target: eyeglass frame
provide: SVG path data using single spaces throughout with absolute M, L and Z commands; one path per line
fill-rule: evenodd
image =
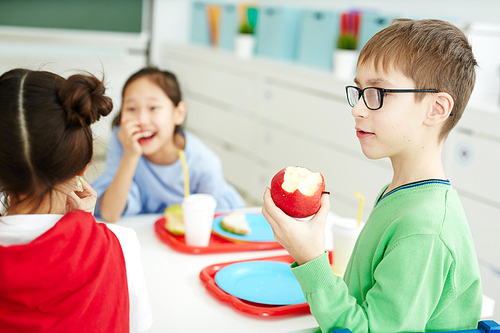
M 349 91 L 348 93 L 349 88 L 353 88 L 358 91 L 361 98 L 358 98 L 358 102 L 362 98 L 364 103 L 367 108 L 374 111 L 382 108 L 383 104 L 384 95 L 387 93 L 437 93 L 440 91 L 433 89 L 387 89 L 375 87 L 368 87 L 361 89 L 355 86 L 346 86 L 346 95 L 348 103 L 352 108 L 356 105 L 351 105 L 349 98 Z M 373 89 L 377 90 L 380 97 L 380 104 L 378 108 L 371 108 L 368 106 L 364 96 L 364 91 L 368 89 Z M 450 117 L 452 114 L 450 112 Z

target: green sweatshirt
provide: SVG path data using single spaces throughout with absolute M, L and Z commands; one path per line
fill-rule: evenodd
M 425 332 L 472 329 L 476 328 L 481 315 L 482 293 L 478 264 L 466 217 L 457 194 L 448 181 L 428 180 L 402 186 L 390 192 L 378 200 L 356 243 L 343 279 L 333 274 L 326 254 L 300 266 L 292 263 L 292 270 L 301 286 L 312 313 L 316 319 L 323 333 L 335 328 L 348 328 L 354 332 Z

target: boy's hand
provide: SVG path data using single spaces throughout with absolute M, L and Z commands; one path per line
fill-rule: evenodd
M 68 194 L 67 199 L 67 208 L 68 212 L 74 210 L 82 210 L 93 214 L 97 200 L 97 196 L 96 192 L 86 181 L 82 179 L 82 185 L 83 191 L 75 191 L 71 190 Z M 81 181 L 79 180 L 79 176 L 77 181 Z
M 286 215 L 283 211 L 276 206 L 271 197 L 270 190 L 268 187 L 264 194 L 264 202 L 262 212 L 264 216 L 273 229 L 275 239 L 286 249 L 299 265 L 301 265 L 322 255 L 325 250 L 325 225 L 330 207 L 328 194 L 323 194 L 321 201 L 321 208 L 311 220 L 307 221 L 299 221 Z
M 140 137 L 140 127 L 138 121 L 133 119 L 128 119 L 122 118 L 119 131 L 118 132 L 118 137 L 123 147 L 124 151 L 124 155 L 134 156 L 136 157 L 142 155 L 142 148 L 138 141 Z

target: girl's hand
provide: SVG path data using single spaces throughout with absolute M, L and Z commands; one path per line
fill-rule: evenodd
M 321 208 L 311 220 L 307 221 L 299 221 L 287 215 L 275 205 L 271 197 L 270 190 L 268 187 L 264 194 L 264 202 L 262 212 L 264 216 L 273 229 L 275 239 L 286 249 L 299 265 L 301 265 L 322 255 L 325 250 L 325 225 L 330 207 L 329 198 L 329 194 L 323 194 L 321 201 Z
M 78 210 L 82 210 L 93 214 L 95 207 L 97 199 L 97 195 L 95 190 L 84 180 L 78 177 L 77 176 L 77 181 L 82 180 L 83 191 L 79 192 L 80 191 L 73 191 L 73 190 L 68 193 L 67 200 L 67 211 Z
M 122 118 L 122 119 L 118 133 L 118 137 L 122 145 L 124 150 L 124 154 L 132 156 L 138 156 L 142 155 L 142 148 L 138 141 L 140 137 L 140 129 L 138 121 L 133 119 L 128 119 Z

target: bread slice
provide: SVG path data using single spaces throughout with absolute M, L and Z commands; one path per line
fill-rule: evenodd
M 166 220 L 166 224 L 165 229 L 174 235 L 185 235 L 185 225 L 184 227 L 182 208 L 180 204 L 170 206 L 165 209 L 164 214 Z
M 241 235 L 246 235 L 250 233 L 251 229 L 246 218 L 244 213 L 231 213 L 223 217 L 220 224 L 221 228 L 227 232 L 236 234 Z

